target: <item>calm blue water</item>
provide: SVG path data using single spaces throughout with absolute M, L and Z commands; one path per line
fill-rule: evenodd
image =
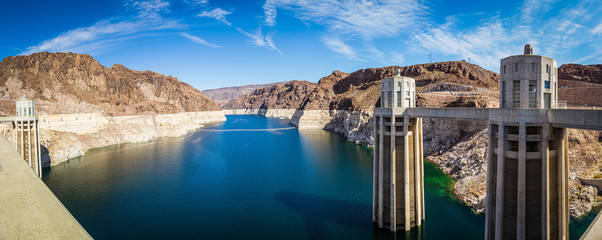
M 162 139 L 148 143 L 119 145 L 92 150 L 84 156 L 46 170 L 43 180 L 90 234 L 97 239 L 339 239 L 482 239 L 484 235 L 484 217 L 472 214 L 470 209 L 450 197 L 451 180 L 432 163 L 425 163 L 425 187 L 426 221 L 422 229 L 396 235 L 373 227 L 371 219 L 372 199 L 372 149 L 345 142 L 343 138 L 329 132 L 286 129 L 275 131 L 239 131 L 235 129 L 268 129 L 289 127 L 286 121 L 256 116 L 228 116 L 228 120 L 222 124 L 211 126 L 183 137 Z

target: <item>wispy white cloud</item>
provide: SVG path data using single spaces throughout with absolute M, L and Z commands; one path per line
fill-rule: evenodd
M 255 33 L 250 33 L 241 29 L 242 28 L 236 28 L 237 31 L 250 38 L 251 43 L 252 43 L 257 46 L 270 48 L 276 51 L 282 55 L 284 55 L 283 54 L 279 48 L 277 48 L 272 38 L 275 33 L 268 34 L 267 36 L 264 36 L 260 27 Z
M 189 33 L 180 32 L 179 35 L 184 37 L 192 41 L 209 47 L 216 48 L 221 48 L 222 46 L 215 44 L 210 43 L 199 37 L 193 35 L 187 34 Z
M 394 65 L 403 65 L 405 62 L 405 58 L 403 54 L 398 52 L 390 52 L 389 55 L 390 63 Z
M 591 33 L 594 35 L 602 34 L 602 23 L 601 23 L 595 27 L 592 30 L 591 28 Z
M 409 30 L 419 27 L 425 13 L 425 7 L 417 0 L 391 0 L 385 1 L 363 0 L 267 0 L 263 6 L 265 25 L 272 26 L 276 25 L 277 9 L 280 8 L 292 11 L 298 19 L 308 23 L 313 23 L 326 27 L 328 37 L 323 37 L 323 43 L 333 51 L 349 57 L 359 58 L 358 53 L 347 41 L 356 40 L 365 43 L 362 51 L 373 52 L 377 49 L 372 46 L 371 40 L 381 38 L 387 38 L 399 35 L 404 30 Z
M 264 14 L 264 21 L 267 26 L 273 26 L 277 23 L 276 22 L 275 20 L 277 15 L 276 2 L 277 0 L 266 0 L 266 1 L 263 6 Z
M 454 25 L 448 24 L 414 36 L 415 41 L 424 48 L 445 55 L 455 55 L 465 59 L 470 58 L 472 62 L 477 63 L 491 69 L 498 65 L 500 57 L 508 55 L 513 47 L 510 43 L 513 43 L 511 35 L 508 35 L 500 20 L 494 20 L 473 29 L 463 32 L 459 32 L 453 29 Z
M 232 12 L 218 8 L 216 8 L 210 11 L 204 11 L 196 16 L 200 17 L 204 17 L 213 18 L 229 26 L 231 26 L 231 24 L 226 18 L 226 16 L 232 13 Z
M 29 47 L 22 54 L 29 54 L 37 52 L 46 51 L 56 52 L 57 51 L 70 51 L 83 52 L 98 51 L 104 47 L 107 48 L 116 46 L 128 39 L 132 39 L 137 35 L 142 36 L 143 33 L 158 30 L 182 28 L 182 24 L 177 21 L 161 17 L 160 13 L 168 9 L 170 3 L 159 0 L 152 0 L 148 1 L 128 1 L 124 5 L 132 9 L 137 13 L 131 19 L 119 21 L 111 20 L 103 20 L 96 23 L 91 26 L 77 28 L 61 34 L 54 38 L 43 41 L 37 45 Z M 94 49 L 86 49 L 85 46 L 94 46 Z
M 540 16 L 544 14 L 550 10 L 552 6 L 557 0 L 527 0 L 522 4 L 521 9 L 520 19 L 524 22 L 531 22 L 533 21 L 535 17 Z
M 350 46 L 339 39 L 337 38 L 328 37 L 324 37 L 323 40 L 324 44 L 333 51 L 352 59 L 357 59 L 357 54 L 355 50 Z
M 272 38 L 275 33 L 269 33 L 265 38 L 265 43 L 271 48 L 277 51 L 279 54 L 284 55 L 281 51 L 281 50 L 276 47 L 274 42 Z
M 184 3 L 188 4 L 193 7 L 201 7 L 206 5 L 210 2 L 207 0 L 183 0 Z
M 596 25 L 601 21 L 593 15 L 602 14 L 602 7 L 589 0 L 583 0 L 572 4 L 564 5 L 558 14 L 545 15 L 552 7 L 557 7 L 554 0 L 526 0 L 517 15 L 504 18 L 498 15 L 494 16 L 480 24 L 468 28 L 458 25 L 459 21 L 449 18 L 446 24 L 439 26 L 432 26 L 425 31 L 414 34 L 413 41 L 426 51 L 449 56 L 456 56 L 463 59 L 469 58 L 475 63 L 492 70 L 497 70 L 500 59 L 506 56 L 521 53 L 521 46 L 527 42 L 535 46 L 536 54 L 554 56 L 559 62 L 567 61 L 595 59 L 601 52 L 595 50 L 586 53 L 594 56 L 588 57 L 576 57 L 583 53 L 582 49 L 590 48 L 598 41 L 602 41 L 602 36 L 596 36 Z M 521 21 L 513 21 L 518 18 Z

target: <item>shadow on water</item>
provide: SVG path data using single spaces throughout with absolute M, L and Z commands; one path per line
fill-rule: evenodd
M 278 200 L 292 209 L 301 213 L 305 221 L 308 234 L 311 239 L 328 239 L 332 238 L 326 229 L 329 222 L 334 222 L 348 227 L 365 231 L 372 231 L 374 239 L 423 239 L 424 233 L 424 228 L 414 228 L 409 232 L 399 231 L 396 234 L 385 229 L 381 229 L 372 224 L 372 205 L 370 204 L 333 198 L 312 194 L 302 193 L 291 191 L 280 191 L 273 195 L 274 199 Z

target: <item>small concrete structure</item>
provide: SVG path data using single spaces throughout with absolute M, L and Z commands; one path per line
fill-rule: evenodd
M 407 108 L 415 107 L 415 82 L 413 78 L 401 77 L 398 70 L 396 76 L 381 80 L 381 108 L 376 108 L 374 116 L 375 128 L 374 135 L 375 143 L 373 175 L 373 222 L 381 228 L 386 228 L 392 231 L 402 230 L 409 231 L 412 227 L 421 225 L 425 217 L 424 210 L 424 189 L 422 143 L 422 118 L 410 118 L 404 113 Z
M 13 142 L 14 146 L 21 155 L 38 176 L 42 178 L 41 151 L 39 141 L 38 119 L 35 115 L 35 104 L 33 100 L 22 99 L 24 100 L 16 100 L 16 115 L 13 122 L 14 131 L 13 132 Z
M 92 239 L 89 235 L 61 203 L 46 186 L 38 176 L 30 168 L 30 167 L 4 137 L 0 136 L 0 189 L 0 239 Z

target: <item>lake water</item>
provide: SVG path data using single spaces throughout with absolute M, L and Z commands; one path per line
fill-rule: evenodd
M 347 143 L 343 137 L 324 131 L 293 129 L 284 120 L 253 116 L 228 116 L 227 121 L 178 138 L 166 138 L 146 143 L 117 145 L 88 151 L 84 156 L 45 170 L 43 180 L 88 232 L 97 239 L 482 239 L 484 235 L 484 216 L 473 214 L 469 208 L 451 197 L 452 180 L 432 163 L 425 162 L 425 201 L 426 220 L 422 228 L 394 235 L 387 231 L 372 227 L 372 152 L 370 148 Z

